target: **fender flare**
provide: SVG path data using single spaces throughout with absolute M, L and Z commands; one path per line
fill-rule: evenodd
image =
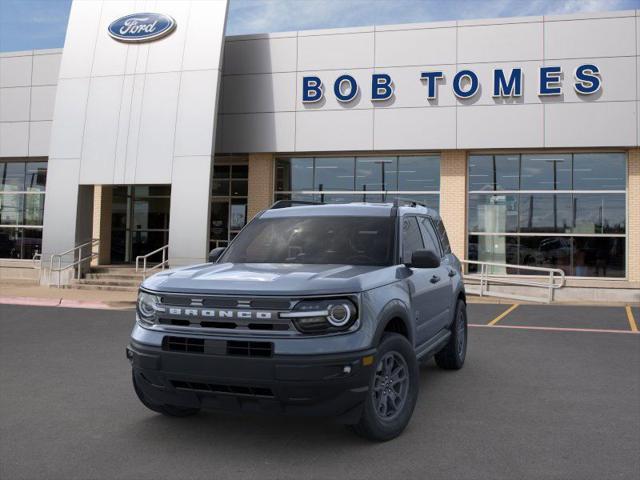
M 405 303 L 399 300 L 395 299 L 386 304 L 379 315 L 378 325 L 375 332 L 373 340 L 373 345 L 375 346 L 379 345 L 381 339 L 385 329 L 391 320 L 398 317 L 404 324 L 406 329 L 409 342 L 414 346 L 414 331 L 413 324 L 410 319 L 410 310 Z

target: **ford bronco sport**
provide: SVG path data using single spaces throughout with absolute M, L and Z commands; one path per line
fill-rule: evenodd
M 444 226 L 437 213 L 413 202 L 302 205 L 292 201 L 281 201 L 255 217 L 227 247 L 212 250 L 208 263 L 158 273 L 144 281 L 138 294 L 136 322 L 126 354 L 133 366 L 133 384 L 140 401 L 149 409 L 169 416 L 189 416 L 204 408 L 250 412 L 335 416 L 361 436 L 380 441 L 397 437 L 407 425 L 414 409 L 419 389 L 419 362 L 435 356 L 436 364 L 445 369 L 461 369 L 465 359 L 467 340 L 465 297 L 460 264 L 450 248 Z

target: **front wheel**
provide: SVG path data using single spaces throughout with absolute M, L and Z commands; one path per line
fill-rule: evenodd
M 365 401 L 362 416 L 358 423 L 350 427 L 356 434 L 373 441 L 387 441 L 400 435 L 407 425 L 412 415 L 417 399 L 419 387 L 419 374 L 418 365 L 413 348 L 406 338 L 398 334 L 384 334 L 378 350 L 376 367 L 372 371 L 368 394 Z
M 441 368 L 451 370 L 456 370 L 462 368 L 466 357 L 467 341 L 467 322 L 466 305 L 464 301 L 460 299 L 457 303 L 454 320 L 451 326 L 451 336 L 445 347 L 435 355 L 436 364 Z

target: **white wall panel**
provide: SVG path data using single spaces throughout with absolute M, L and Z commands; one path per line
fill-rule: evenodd
M 27 56 L 9 57 L 0 58 L 0 88 L 5 87 L 27 86 L 31 84 L 32 64 L 32 55 Z
M 84 184 L 108 184 L 113 181 L 116 146 L 118 135 L 118 123 L 123 80 L 123 76 L 93 77 L 88 100 L 83 140 L 82 160 L 80 172 L 80 182 Z
M 62 55 L 61 53 L 56 53 L 54 54 L 48 54 L 34 55 L 33 60 L 33 64 L 32 85 L 57 85 Z
M 637 122 L 636 102 L 612 102 L 610 103 L 589 103 L 545 105 L 545 147 L 571 146 L 576 147 L 621 146 L 636 146 L 638 141 L 636 128 Z
M 0 121 L 29 121 L 30 99 L 30 87 L 15 87 L 13 88 L 0 88 Z
M 236 74 L 282 72 L 291 72 L 296 70 L 296 37 L 232 41 L 226 41 L 224 49 L 224 74 Z
M 90 78 L 78 78 L 76 79 L 62 79 L 58 82 L 54 112 L 54 122 L 52 127 L 50 156 L 58 158 L 80 158 L 85 119 L 86 103 L 88 95 Z
M 226 14 L 227 2 L 203 2 L 192 2 L 189 17 L 189 24 L 185 42 L 184 54 L 182 62 L 182 70 L 220 69 L 220 57 L 223 45 L 223 34 L 221 30 L 225 25 L 212 24 L 211 19 L 218 18 L 224 18 Z
M 222 152 L 251 152 L 253 153 L 294 151 L 295 147 L 295 133 L 296 129 L 294 112 L 280 112 L 272 113 L 236 114 L 222 115 L 224 137 L 222 141 Z
M 536 148 L 544 146 L 543 133 L 543 105 L 524 105 L 457 107 L 457 148 L 462 149 L 491 148 Z
M 120 75 L 125 74 L 125 68 L 127 61 L 127 55 L 130 48 L 128 43 L 116 41 L 108 35 L 108 26 L 115 20 L 128 14 L 132 13 L 130 2 L 109 2 L 104 2 L 101 12 L 100 25 L 97 31 L 97 35 L 91 75 L 95 76 Z
M 101 12 L 103 1 L 74 1 L 72 6 L 68 23 L 72 28 L 67 29 L 64 50 L 60 70 L 60 78 L 89 77 L 93 63 L 95 46 L 99 32 Z
M 374 149 L 381 150 L 440 149 L 456 149 L 456 107 L 425 107 L 423 108 L 406 108 L 376 109 L 375 114 L 375 126 Z
M 31 88 L 30 117 L 31 121 L 53 120 L 56 92 L 56 85 L 52 86 L 35 86 Z
M 52 122 L 50 121 L 38 121 L 36 122 L 30 122 L 29 127 L 29 143 L 28 152 L 29 156 L 49 156 L 49 149 L 50 137 Z
M 544 38 L 545 58 L 549 59 L 568 58 L 617 56 L 635 55 L 635 21 L 634 17 L 622 18 L 549 22 L 545 23 L 545 34 Z
M 297 110 L 305 111 L 318 110 L 339 110 L 362 109 L 370 109 L 374 106 L 371 100 L 371 77 L 374 71 L 373 69 L 360 69 L 346 72 L 342 70 L 315 72 L 313 76 L 319 77 L 323 84 L 324 95 L 322 100 L 317 102 L 305 103 L 302 102 L 302 81 L 304 76 L 308 76 L 310 72 L 299 72 L 297 75 L 297 97 L 296 106 Z M 347 102 L 339 102 L 334 92 L 334 86 L 336 79 L 344 73 L 347 73 L 355 79 L 358 87 L 358 93 L 354 100 Z
M 374 32 L 367 33 L 300 36 L 298 40 L 298 67 L 299 71 L 316 70 L 347 69 L 351 71 L 360 68 L 374 68 Z
M 149 42 L 149 55 L 146 67 L 146 73 L 164 72 L 181 70 L 183 56 L 189 16 L 191 2 L 185 2 L 178 0 L 172 1 L 164 1 L 159 4 L 157 8 L 161 8 L 162 13 L 168 14 L 174 18 L 178 26 L 168 37 L 154 42 Z
M 211 155 L 213 150 L 214 123 L 219 74 L 218 70 L 182 72 L 179 95 L 174 156 Z M 208 136 L 203 132 L 209 132 Z
M 373 110 L 314 111 L 298 112 L 296 116 L 296 151 L 333 151 L 356 150 L 371 150 L 373 146 Z
M 458 28 L 458 62 L 464 63 L 487 62 L 501 62 L 514 61 L 539 60 L 543 58 L 543 25 L 540 21 L 532 23 L 523 23 L 462 27 Z
M 296 73 L 286 73 L 239 75 L 224 76 L 222 84 L 222 113 L 240 113 L 286 111 L 295 111 L 296 93 Z
M 145 75 L 137 75 L 133 77 L 133 83 L 131 86 L 131 98 L 127 116 L 122 114 L 120 120 L 121 127 L 128 123 L 128 130 L 125 131 L 124 136 L 126 140 L 126 151 L 123 178 L 123 183 L 135 183 L 136 166 L 139 149 L 139 141 L 141 129 L 141 124 L 145 82 Z M 124 95 L 122 101 L 127 101 Z M 120 174 L 117 170 L 116 177 Z M 120 141 L 124 138 L 120 136 Z M 129 89 L 126 94 L 129 95 Z
M 456 28 L 430 28 L 426 29 L 375 32 L 375 67 L 414 65 L 427 66 L 425 65 L 456 64 Z
M 136 183 L 142 184 L 149 183 L 171 183 L 171 178 L 178 97 L 179 73 L 172 72 L 147 75 L 145 80 L 137 155 L 135 178 Z
M 0 122 L 0 157 L 22 157 L 28 155 L 28 136 L 29 122 Z

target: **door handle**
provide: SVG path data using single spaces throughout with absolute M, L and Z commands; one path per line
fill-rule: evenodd
M 448 274 L 449 277 L 453 277 L 458 273 L 453 269 L 449 269 Z
M 436 275 L 433 275 L 430 280 L 430 282 L 435 284 L 436 283 L 440 281 L 440 277 Z

